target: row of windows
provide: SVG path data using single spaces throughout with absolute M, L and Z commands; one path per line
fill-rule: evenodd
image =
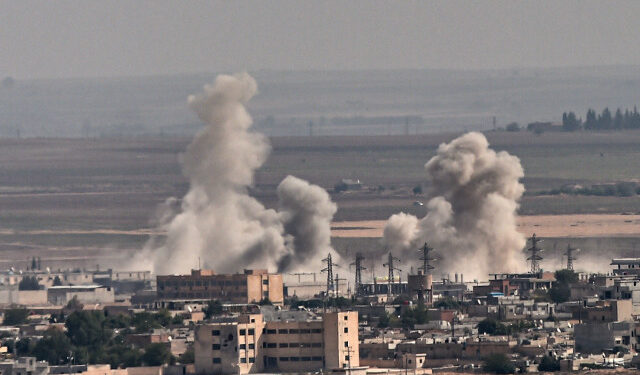
M 269 329 L 263 328 L 263 334 L 318 334 L 322 333 L 322 329 L 278 329 L 280 330 L 273 329 Z M 254 335 L 255 333 L 254 329 L 250 329 L 246 330 L 244 329 L 240 329 L 239 332 L 240 335 Z
M 196 286 L 241 286 L 246 285 L 246 280 L 237 281 L 239 280 L 224 280 L 218 281 L 214 280 L 192 281 L 174 281 L 169 280 L 165 281 L 160 281 L 157 286 L 172 286 L 176 287 L 183 286 L 181 287 L 191 286 L 189 287 Z
M 262 348 L 277 348 L 275 347 L 284 348 L 321 348 L 323 343 L 271 343 L 263 342 Z M 248 344 L 239 344 L 238 348 L 241 350 L 251 349 L 255 349 L 255 344 L 250 343 Z M 212 350 L 221 350 L 221 345 L 219 344 L 212 344 Z M 345 342 L 345 347 L 348 347 L 348 342 Z
M 315 356 L 313 357 L 278 357 L 279 361 L 283 362 L 287 362 L 289 361 L 293 362 L 304 361 L 323 361 L 323 357 Z
M 322 333 L 322 329 L 280 329 L 276 331 L 275 329 L 263 329 L 263 334 L 313 334 L 318 334 Z M 255 329 L 239 329 L 239 335 L 243 336 L 248 335 L 250 336 L 255 335 Z M 218 330 L 212 330 L 212 336 L 220 336 L 220 331 Z M 349 329 L 345 327 L 343 332 L 347 333 Z
M 275 347 L 284 348 L 320 348 L 322 347 L 322 343 L 271 343 L 263 342 L 263 348 L 277 348 Z
M 221 364 L 222 362 L 220 357 L 213 357 L 211 361 L 215 364 Z M 250 357 L 248 360 L 249 363 L 255 363 L 255 359 L 254 357 Z M 247 359 L 248 358 L 240 358 L 240 362 L 243 363 L 247 363 Z
M 247 295 L 246 291 L 244 292 L 235 292 L 213 291 L 209 291 L 205 293 L 187 292 L 163 292 L 161 291 L 157 294 L 162 298 L 206 298 L 211 299 L 215 297 L 246 297 Z

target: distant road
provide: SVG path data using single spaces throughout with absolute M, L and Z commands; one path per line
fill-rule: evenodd
M 573 215 L 544 215 L 522 216 L 518 218 L 518 230 L 528 236 L 534 233 L 541 237 L 640 237 L 640 215 L 606 214 L 577 214 Z M 386 220 L 374 220 L 372 221 L 345 221 L 332 223 L 332 237 L 382 237 L 383 230 Z

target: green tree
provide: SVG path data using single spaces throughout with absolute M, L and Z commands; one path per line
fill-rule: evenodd
M 494 335 L 498 333 L 499 327 L 502 324 L 496 320 L 492 318 L 487 318 L 481 321 L 480 321 L 477 327 L 480 334 L 485 334 Z
M 83 306 L 84 305 L 80 303 L 76 295 L 74 295 L 71 300 L 69 300 L 65 308 L 67 310 L 74 310 L 72 311 L 82 310 Z
M 209 319 L 214 316 L 221 315 L 223 311 L 223 307 L 221 303 L 217 300 L 211 300 L 207 302 L 207 307 L 203 310 L 205 314 L 205 319 Z
M 67 334 L 73 345 L 88 347 L 94 350 L 100 348 L 109 342 L 112 336 L 112 332 L 104 326 L 105 318 L 103 312 L 93 311 L 75 311 L 66 318 L 65 325 L 67 329 Z
M 559 360 L 558 360 L 553 357 L 546 355 L 545 355 L 538 366 L 538 370 L 541 371 L 552 372 L 559 371 L 560 369 L 560 364 Z
M 150 332 L 154 329 L 161 328 L 162 326 L 153 314 L 149 312 L 143 312 L 135 314 L 132 320 L 132 325 L 134 326 L 137 333 L 145 333 Z
M 40 290 L 41 288 L 40 284 L 35 276 L 27 276 L 23 277 L 19 284 L 19 290 Z
M 184 364 L 189 364 L 194 363 L 195 359 L 195 354 L 193 346 L 191 346 L 187 348 L 187 349 L 184 353 L 180 355 L 178 359 L 179 363 Z
M 517 132 L 521 130 L 521 129 L 518 123 L 516 122 L 512 122 L 507 125 L 505 129 L 510 132 Z
M 170 363 L 173 357 L 167 345 L 163 343 L 154 343 L 147 346 L 143 355 L 142 356 L 142 360 L 145 365 L 150 366 L 159 366 Z
M 56 275 L 53 281 L 53 286 L 62 286 L 62 282 L 59 276 L 57 275 Z
M 499 374 L 514 374 L 516 369 L 515 366 L 509 359 L 505 354 L 499 353 L 489 355 L 485 358 L 483 368 L 484 371 Z
M 419 195 L 423 194 L 423 189 L 421 184 L 417 185 L 412 189 L 412 191 L 414 195 Z
M 24 308 L 12 308 L 5 311 L 4 316 L 3 325 L 7 326 L 11 326 L 18 325 L 26 323 L 27 319 L 29 315 L 29 311 Z
M 37 359 L 46 361 L 51 365 L 58 365 L 67 363 L 69 354 L 72 350 L 71 342 L 67 336 L 58 329 L 51 327 L 44 333 L 43 338 L 38 341 L 33 349 L 32 353 Z

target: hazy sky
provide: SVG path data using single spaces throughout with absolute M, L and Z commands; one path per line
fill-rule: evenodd
M 445 1 L 425 2 L 393 1 L 158 1 L 50 1 L 0 0 L 0 75 L 21 78 L 104 76 L 229 71 L 267 69 L 359 69 L 446 68 L 467 69 L 640 64 L 640 1 Z

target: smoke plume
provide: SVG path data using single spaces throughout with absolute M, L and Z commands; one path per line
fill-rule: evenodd
M 283 271 L 298 268 L 304 265 L 313 266 L 316 270 L 320 265 L 321 257 L 326 255 L 331 250 L 331 234 L 330 227 L 332 219 L 337 210 L 336 204 L 332 202 L 328 193 L 320 187 L 312 185 L 305 181 L 292 176 L 287 176 L 278 186 L 277 191 L 282 222 L 284 223 L 286 233 L 293 237 L 293 247 L 295 251 L 281 258 L 279 264 L 279 270 Z
M 438 147 L 437 154 L 424 166 L 431 185 L 425 218 L 420 219 L 404 213 L 395 214 L 390 217 L 384 229 L 384 241 L 391 250 L 397 252 L 415 251 L 425 242 L 436 249 L 438 256 L 437 268 L 444 272 L 463 272 L 471 277 L 486 278 L 488 272 L 520 272 L 525 266 L 522 250 L 526 243 L 525 237 L 516 230 L 516 214 L 518 202 L 524 191 L 524 186 L 518 181 L 524 174 L 518 158 L 503 151 L 497 153 L 491 149 L 483 134 L 471 132 Z
M 270 151 L 270 146 L 265 135 L 251 131 L 252 120 L 244 105 L 257 93 L 257 84 L 252 77 L 245 73 L 232 76 L 218 75 L 213 85 L 206 85 L 202 94 L 188 97 L 188 104 L 206 125 L 196 136 L 182 157 L 183 172 L 190 182 L 190 187 L 178 210 L 162 210 L 161 219 L 157 221 L 167 234 L 165 241 L 153 239 L 148 242 L 139 260 L 147 263 L 157 274 L 184 273 L 200 265 L 221 272 L 232 272 L 251 267 L 288 270 L 318 259 L 330 249 L 330 222 L 336 210 L 327 193 L 321 188 L 291 176 L 287 177 L 278 188 L 281 212 L 266 208 L 247 192 L 253 182 L 255 171 L 263 165 Z

